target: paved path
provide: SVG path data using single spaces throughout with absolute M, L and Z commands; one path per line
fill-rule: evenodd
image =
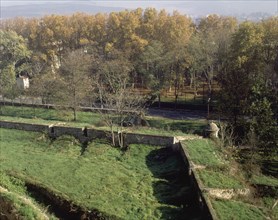
M 184 119 L 191 120 L 202 119 L 206 119 L 206 117 L 207 113 L 205 111 L 193 110 L 169 110 L 154 108 L 149 108 L 147 111 L 147 115 L 154 116 L 159 116 L 172 119 Z

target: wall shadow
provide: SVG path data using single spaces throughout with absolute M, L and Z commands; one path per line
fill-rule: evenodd
M 165 204 L 165 207 L 158 208 L 162 215 L 162 219 L 173 219 L 177 220 L 192 219 L 201 219 L 199 205 L 196 201 L 196 194 L 191 186 L 191 183 L 187 171 L 186 167 L 180 155 L 169 148 L 164 147 L 151 151 L 149 155 L 147 155 L 146 159 L 146 163 L 148 167 L 156 178 L 160 179 L 152 183 L 154 195 L 160 203 Z

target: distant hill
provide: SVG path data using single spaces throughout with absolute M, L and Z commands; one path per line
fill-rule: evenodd
M 122 7 L 113 7 L 97 6 L 91 3 L 81 2 L 80 3 L 74 2 L 66 2 L 64 3 L 57 3 L 45 4 L 47 3 L 40 4 L 24 5 L 6 6 L 2 6 L 1 9 L 1 19 L 4 19 L 16 17 L 41 17 L 45 15 L 54 14 L 65 14 L 63 15 L 71 14 L 77 12 L 84 12 L 90 14 L 95 14 L 100 12 L 103 13 L 109 13 L 115 11 L 121 11 L 126 9 Z
M 115 6 L 116 7 L 96 5 L 96 3 L 89 1 L 69 2 L 69 1 L 62 3 L 52 1 L 47 3 L 36 3 L 30 4 L 21 5 L 5 6 L 1 6 L 0 14 L 0 18 L 3 19 L 18 17 L 41 17 L 45 15 L 54 14 L 60 14 L 65 15 L 72 14 L 78 12 L 82 12 L 90 14 L 116 12 L 121 11 L 127 9 L 131 10 L 137 8 L 141 5 L 135 4 L 131 8 L 131 2 L 126 1 L 126 3 L 121 5 L 125 5 L 125 7 Z M 215 13 L 237 17 L 241 21 L 247 20 L 258 21 L 267 18 L 278 13 L 259 12 L 255 12 L 235 13 L 235 10 L 224 8 L 220 11 L 221 7 L 218 5 L 211 5 L 208 10 L 208 4 L 201 4 L 201 2 L 195 1 L 195 7 L 191 7 L 185 2 L 171 3 L 176 7 L 168 8 L 168 12 L 172 12 L 173 9 L 178 9 L 182 14 L 186 14 L 190 15 L 197 24 L 199 19 L 209 14 L 208 11 L 215 11 L 212 13 Z M 162 6 L 157 5 L 159 11 Z M 167 5 L 164 5 L 166 9 L 167 9 Z M 116 0 L 114 3 L 117 4 Z M 144 5 L 142 2 L 142 7 Z

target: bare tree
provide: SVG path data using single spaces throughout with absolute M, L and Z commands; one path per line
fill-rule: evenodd
M 99 111 L 103 121 L 110 129 L 110 133 L 113 146 L 119 145 L 120 147 L 124 147 L 124 130 L 125 120 L 129 117 L 133 116 L 134 117 L 138 116 L 143 113 L 143 108 L 144 98 L 135 91 L 134 91 L 130 82 L 130 72 L 132 71 L 132 67 L 128 60 L 124 58 L 116 58 L 104 61 L 99 63 L 98 70 L 94 76 L 94 80 L 92 80 L 95 93 L 95 99 L 94 106 L 98 107 L 100 106 L 102 107 Z

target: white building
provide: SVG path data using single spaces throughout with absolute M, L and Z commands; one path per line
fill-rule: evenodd
M 26 76 L 18 76 L 16 79 L 16 83 L 18 88 L 24 90 L 28 88 L 29 88 L 29 78 Z

